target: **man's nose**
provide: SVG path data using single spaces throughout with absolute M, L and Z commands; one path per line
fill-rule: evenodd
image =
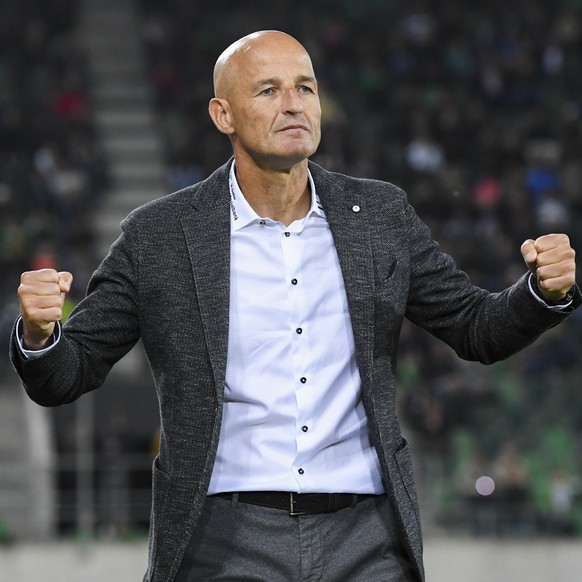
M 283 92 L 283 108 L 285 112 L 293 114 L 300 113 L 304 111 L 304 103 L 302 98 L 297 89 L 294 88 Z

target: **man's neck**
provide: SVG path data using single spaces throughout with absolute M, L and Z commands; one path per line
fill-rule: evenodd
M 297 220 L 304 218 L 307 214 L 311 205 L 311 198 L 309 185 L 307 160 L 294 166 L 289 171 L 267 170 L 236 160 L 236 171 L 237 181 L 246 199 L 255 212 L 260 216 L 281 222 L 286 226 Z

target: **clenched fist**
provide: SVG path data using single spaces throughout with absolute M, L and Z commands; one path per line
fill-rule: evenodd
M 562 301 L 575 283 L 576 270 L 575 259 L 575 251 L 570 245 L 569 237 L 564 234 L 548 234 L 540 237 L 535 240 L 528 239 L 521 245 L 521 253 L 528 267 L 536 278 L 539 289 L 546 299 L 552 302 Z
M 57 321 L 61 320 L 65 294 L 69 292 L 73 278 L 72 274 L 68 272 L 58 272 L 52 269 L 44 269 L 22 273 L 18 294 L 20 299 L 21 313 L 23 324 L 23 336 L 25 347 L 32 350 L 42 349 L 52 335 Z

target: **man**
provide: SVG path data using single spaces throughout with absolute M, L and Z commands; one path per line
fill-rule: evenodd
M 401 434 L 395 408 L 394 370 L 399 332 L 404 316 L 449 344 L 463 357 L 488 363 L 509 356 L 564 319 L 582 300 L 575 282 L 574 253 L 565 235 L 548 235 L 523 244 L 521 251 L 532 273 L 498 295 L 474 287 L 446 254 L 441 253 L 399 189 L 389 184 L 330 173 L 308 161 L 320 140 L 320 109 L 317 84 L 309 56 L 296 40 L 282 32 L 264 31 L 239 39 L 220 56 L 215 66 L 215 94 L 208 109 L 217 128 L 231 139 L 235 158 L 203 182 L 135 210 L 123 223 L 123 233 L 93 277 L 87 294 L 63 328 L 55 324 L 61 317 L 62 295 L 69 290 L 72 275 L 48 270 L 23 274 L 19 291 L 23 311 L 12 341 L 12 359 L 32 399 L 47 406 L 68 402 L 99 386 L 112 365 L 141 338 L 149 358 L 160 403 L 161 429 L 160 453 L 153 467 L 153 501 L 147 581 L 241 580 L 424 581 L 420 525 L 409 450 Z

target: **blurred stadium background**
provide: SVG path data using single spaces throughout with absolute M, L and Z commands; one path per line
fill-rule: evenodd
M 214 129 L 206 112 L 214 62 L 222 50 L 235 39 L 257 29 L 280 29 L 295 35 L 310 51 L 321 84 L 324 138 L 314 160 L 336 171 L 391 181 L 402 187 L 439 242 L 477 284 L 497 291 L 516 279 L 524 269 L 518 248 L 524 239 L 552 231 L 567 231 L 579 253 L 582 249 L 582 0 L 484 0 L 478 4 L 454 0 L 375 0 L 215 1 L 175 0 L 0 0 L 0 581 L 27 582 L 53 579 L 28 569 L 32 560 L 42 564 L 59 554 L 63 564 L 90 566 L 91 551 L 113 565 L 119 552 L 137 573 L 111 574 L 114 580 L 137 580 L 144 568 L 150 496 L 150 469 L 157 445 L 157 406 L 145 359 L 139 346 L 117 365 L 104 387 L 75 404 L 52 410 L 42 409 L 26 400 L 7 359 L 9 332 L 18 313 L 16 289 L 21 271 L 49 266 L 72 271 L 76 278 L 67 309 L 82 297 L 88 278 L 119 232 L 119 221 L 135 206 L 204 178 L 231 155 L 228 140 Z M 513 359 L 487 368 L 459 361 L 451 351 L 411 325 L 404 328 L 400 354 L 401 416 L 415 453 L 431 580 L 549 580 L 574 580 L 582 566 L 582 468 L 581 439 L 582 317 L 580 313 Z M 59 580 L 93 580 L 88 573 L 64 575 Z M 468 560 L 467 570 L 454 570 L 453 560 Z

